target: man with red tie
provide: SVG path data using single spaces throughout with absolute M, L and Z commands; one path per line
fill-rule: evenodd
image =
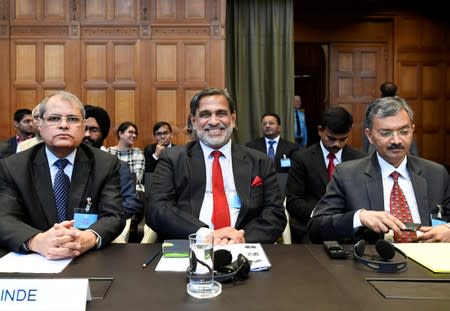
M 272 161 L 261 152 L 231 142 L 231 136 L 236 123 L 236 114 L 234 102 L 226 91 L 215 88 L 202 90 L 193 97 L 190 104 L 191 120 L 198 140 L 182 146 L 177 146 L 164 150 L 161 154 L 158 166 L 153 174 L 149 197 L 146 207 L 146 222 L 158 235 L 159 240 L 170 239 L 187 239 L 189 234 L 201 231 L 214 233 L 215 244 L 239 243 L 250 242 L 273 243 L 281 236 L 286 224 L 281 195 Z
M 290 221 L 292 240 L 297 243 L 304 242 L 308 242 L 308 238 L 306 234 L 308 222 L 312 211 L 317 203 L 325 192 L 327 184 L 331 178 L 335 168 L 339 163 L 364 157 L 367 155 L 347 145 L 348 138 L 353 124 L 353 117 L 347 110 L 341 107 L 330 107 L 321 114 L 318 127 L 318 133 L 320 137 L 320 141 L 306 148 L 295 152 L 292 158 L 292 165 L 288 175 L 287 188 L 287 203 L 286 207 L 290 215 Z
M 410 242 L 414 241 L 435 242 L 450 242 L 450 226 L 444 221 L 450 217 L 450 179 L 447 170 L 442 165 L 409 154 L 414 132 L 413 111 L 403 98 L 397 97 L 385 97 L 376 100 L 367 108 L 365 133 L 370 143 L 375 147 L 376 151 L 369 157 L 344 163 L 336 167 L 334 174 L 325 194 L 315 207 L 309 226 L 311 240 L 316 243 L 325 240 L 337 240 L 343 242 L 353 242 L 361 238 L 365 227 L 381 235 L 392 230 L 395 242 Z M 422 225 L 418 232 L 408 232 L 405 223 Z

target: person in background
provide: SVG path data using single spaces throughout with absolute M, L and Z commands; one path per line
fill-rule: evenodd
M 145 167 L 145 160 L 143 152 L 137 147 L 133 147 L 134 144 L 138 135 L 138 130 L 136 125 L 129 121 L 127 121 L 120 124 L 117 130 L 118 144 L 114 146 L 106 148 L 107 152 L 116 156 L 121 160 L 126 162 L 128 164 L 130 171 L 136 175 L 136 190 L 140 191 L 144 191 L 143 180 L 144 173 Z
M 104 140 L 106 139 L 110 129 L 110 119 L 108 113 L 101 107 L 89 105 L 85 105 L 86 114 L 84 143 L 93 147 L 106 151 L 103 145 Z M 138 218 L 142 218 L 143 212 L 143 208 L 141 200 L 137 196 L 135 183 L 127 163 L 121 160 L 120 163 L 120 188 L 123 200 L 122 199 L 122 204 L 125 210 L 126 215 L 125 216 L 127 219 L 136 214 Z
M 193 97 L 190 104 L 191 119 L 198 139 L 187 144 L 166 149 L 161 156 L 152 178 L 150 193 L 145 209 L 145 221 L 158 235 L 159 240 L 170 239 L 185 239 L 192 233 L 213 233 L 215 244 L 225 244 L 251 242 L 274 243 L 281 235 L 287 223 L 283 207 L 281 195 L 272 161 L 265 155 L 258 151 L 231 142 L 231 136 L 236 124 L 236 114 L 234 102 L 226 90 L 211 88 L 202 90 Z
M 40 137 L 39 122 L 39 103 L 32 111 L 33 124 L 34 128 L 35 136 L 19 143 L 17 147 L 17 152 L 20 152 L 30 148 L 35 145 L 41 142 L 42 142 L 42 138 Z
M 301 149 L 293 154 L 292 166 L 288 176 L 287 187 L 287 196 L 286 207 L 290 216 L 290 221 L 292 240 L 297 243 L 308 242 L 307 225 L 311 214 L 315 206 L 325 192 L 330 177 L 333 173 L 334 167 L 340 163 L 364 157 L 366 154 L 355 149 L 347 145 L 348 139 L 353 123 L 353 117 L 347 110 L 341 107 L 330 107 L 322 113 L 319 121 L 318 130 L 320 141 L 312 145 L 305 149 Z
M 12 137 L 7 140 L 0 143 L 0 159 L 5 158 L 17 152 L 17 147 L 20 142 L 24 141 L 33 137 L 34 135 L 34 126 L 33 121 L 32 114 L 31 110 L 27 109 L 18 109 L 14 114 L 14 125 L 16 129 L 16 135 Z
M 261 119 L 261 127 L 264 137 L 251 141 L 246 144 L 247 147 L 266 153 L 273 161 L 277 173 L 288 173 L 291 166 L 291 155 L 298 149 L 296 145 L 280 137 L 281 129 L 281 120 L 278 114 L 272 113 L 265 113 Z
M 366 115 L 367 128 L 365 132 L 369 141 L 377 149 L 371 156 L 343 163 L 337 167 L 324 195 L 315 207 L 309 225 L 311 241 L 318 243 L 328 239 L 344 242 L 354 242 L 362 238 L 364 230 L 370 230 L 380 235 L 393 233 L 393 239 L 396 243 L 417 241 L 430 242 L 450 242 L 450 228 L 448 223 L 431 227 L 433 214 L 439 214 L 444 219 L 450 216 L 450 183 L 448 171 L 442 165 L 408 154 L 412 142 L 415 126 L 413 122 L 413 111 L 404 99 L 397 97 L 385 97 L 376 100 L 370 105 Z M 405 223 L 417 223 L 422 225 L 417 233 L 405 231 Z
M 0 247 L 23 253 L 35 252 L 50 259 L 59 259 L 79 256 L 91 249 L 104 248 L 121 233 L 125 224 L 124 213 L 119 185 L 119 162 L 117 158 L 83 144 L 85 111 L 83 105 L 75 95 L 63 91 L 59 91 L 43 100 L 39 106 L 40 124 L 40 134 L 44 142 L 0 161 Z
M 308 142 L 307 128 L 306 126 L 305 115 L 303 109 L 301 109 L 302 105 L 302 100 L 300 95 L 295 95 L 294 100 L 294 109 L 295 107 L 294 114 L 294 133 L 295 141 L 298 147 L 306 147 Z
M 171 141 L 172 139 L 172 129 L 169 123 L 164 121 L 160 121 L 154 124 L 153 131 L 153 135 L 157 142 L 149 145 L 144 148 L 145 164 L 145 172 L 154 172 L 155 168 L 157 164 L 162 151 L 173 146 Z

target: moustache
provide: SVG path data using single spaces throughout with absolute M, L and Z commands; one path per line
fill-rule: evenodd
M 226 128 L 223 126 L 207 126 L 202 129 L 206 131 L 213 130 L 223 130 Z
M 388 146 L 387 149 L 390 150 L 403 150 L 405 149 L 403 145 L 401 144 L 392 144 Z

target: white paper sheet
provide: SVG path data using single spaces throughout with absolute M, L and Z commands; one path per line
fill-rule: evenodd
M 58 273 L 62 271 L 73 259 L 50 260 L 36 253 L 28 254 L 23 254 L 11 252 L 0 258 L 0 272 L 13 273 Z

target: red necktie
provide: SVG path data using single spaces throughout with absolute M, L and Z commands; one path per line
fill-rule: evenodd
M 219 229 L 225 227 L 230 226 L 230 214 L 227 200 L 225 192 L 222 172 L 219 159 L 222 154 L 221 152 L 216 150 L 211 153 L 214 158 L 212 166 L 212 181 L 213 203 L 213 208 L 212 221 L 215 229 Z
M 327 157 L 329 159 L 328 166 L 328 181 L 330 181 L 334 172 L 335 168 L 334 160 L 335 158 L 335 154 L 330 152 Z
M 393 178 L 394 182 L 390 197 L 390 213 L 401 221 L 404 222 L 413 222 L 410 210 L 408 204 L 406 200 L 403 192 L 398 183 L 398 177 L 401 175 L 395 171 L 390 175 Z M 394 234 L 394 242 L 411 242 L 415 240 L 417 236 L 415 232 L 402 231 L 402 235 Z

